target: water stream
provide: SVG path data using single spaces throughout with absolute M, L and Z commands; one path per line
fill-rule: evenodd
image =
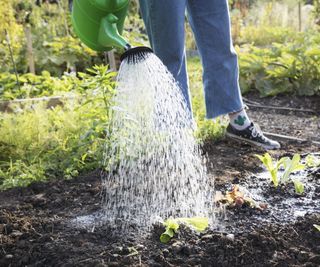
M 104 179 L 104 209 L 107 220 L 113 224 L 120 224 L 125 226 L 129 223 L 149 227 L 157 218 L 203 216 L 210 217 L 213 185 L 209 185 L 205 164 L 205 159 L 201 154 L 198 144 L 193 134 L 194 123 L 185 101 L 176 82 L 161 61 L 153 54 L 149 52 L 143 60 L 123 61 L 120 68 L 117 80 L 117 94 L 115 98 L 115 106 L 113 110 L 112 140 L 108 140 L 105 151 L 104 164 L 106 171 Z

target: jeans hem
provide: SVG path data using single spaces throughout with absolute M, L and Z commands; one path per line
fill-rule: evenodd
M 231 113 L 235 113 L 240 111 L 245 108 L 245 105 L 243 105 L 241 106 L 236 108 L 230 109 L 219 111 L 207 112 L 206 117 L 208 119 L 214 119 L 218 117 L 223 115 L 227 115 Z

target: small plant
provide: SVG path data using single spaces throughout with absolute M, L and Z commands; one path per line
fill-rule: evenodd
M 284 160 L 284 158 L 283 158 L 278 161 L 274 162 L 272 158 L 269 153 L 265 153 L 263 156 L 259 155 L 256 155 L 256 156 L 264 165 L 269 172 L 271 177 L 271 181 L 272 181 L 275 187 L 278 187 L 280 181 L 278 175 L 278 171 L 282 164 Z
M 288 158 L 289 157 L 284 157 L 282 163 L 283 161 L 284 169 L 284 173 L 281 178 L 281 182 L 282 184 L 286 184 L 289 180 L 290 174 L 297 171 L 303 170 L 305 169 L 305 165 L 301 163 L 300 162 L 301 158 L 299 154 L 295 154 L 292 159 Z
M 320 232 L 320 225 L 314 224 L 313 226 Z
M 174 236 L 174 235 L 178 230 L 180 226 L 180 224 L 184 224 L 193 229 L 199 232 L 203 232 L 208 226 L 209 222 L 208 218 L 199 217 L 196 217 L 192 218 L 178 218 L 174 219 L 170 218 L 163 222 L 163 226 L 164 225 L 166 230 L 165 231 L 160 237 L 160 241 L 163 243 L 168 243 Z
M 302 194 L 304 193 L 304 185 L 301 181 L 297 180 L 293 180 L 293 181 L 295 188 L 296 193 L 301 195 Z
M 307 167 L 313 168 L 314 167 L 319 167 L 320 165 L 320 159 L 315 156 L 311 154 L 307 155 L 306 159 L 305 159 Z
M 283 157 L 278 160 L 275 163 L 269 153 L 265 153 L 264 156 L 256 155 L 264 165 L 269 172 L 273 183 L 276 188 L 280 184 L 284 185 L 289 183 L 290 179 L 290 175 L 294 172 L 299 171 L 305 169 L 306 165 L 301 163 L 301 158 L 299 154 L 295 154 L 291 159 L 288 157 Z M 294 184 L 296 193 L 299 194 L 304 194 L 304 184 L 300 181 L 296 179 L 291 179 L 292 183 Z M 282 167 L 284 168 L 284 172 L 280 177 L 278 174 L 278 170 Z

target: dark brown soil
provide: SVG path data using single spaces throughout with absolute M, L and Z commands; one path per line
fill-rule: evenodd
M 134 231 L 126 235 L 112 232 L 108 226 L 97 226 L 90 229 L 79 229 L 71 226 L 70 221 L 77 216 L 91 214 L 100 210 L 101 184 L 99 170 L 70 181 L 53 181 L 46 183 L 36 183 L 26 188 L 17 188 L 0 193 L 0 266 L 320 266 L 320 232 L 315 229 L 314 224 L 320 224 L 319 201 L 319 194 L 313 195 L 314 211 L 287 221 L 274 216 L 273 209 L 281 209 L 277 202 L 293 196 L 280 192 L 279 195 L 266 186 L 269 199 L 275 199 L 265 212 L 247 208 L 236 209 L 227 211 L 227 217 L 221 218 L 213 228 L 200 235 L 182 227 L 178 235 L 168 244 L 161 244 L 158 237 L 163 229 L 157 226 L 145 235 Z M 228 140 L 222 140 L 215 143 L 208 143 L 203 146 L 209 158 L 209 175 L 216 179 L 216 187 L 222 191 L 235 182 L 250 186 L 255 185 L 254 175 L 263 169 L 254 154 L 263 154 L 263 150 Z M 289 141 L 281 138 L 282 150 L 270 152 L 276 157 L 296 153 L 319 152 L 319 146 L 310 140 L 320 140 L 319 117 L 313 114 L 300 112 L 282 112 L 266 109 L 256 108 L 249 111 L 254 121 L 259 123 L 262 129 L 274 133 L 294 136 L 309 140 L 305 142 Z M 266 105 L 279 105 L 320 110 L 320 98 L 289 98 L 261 99 L 253 97 L 248 99 Z M 311 176 L 311 183 L 319 189 L 319 174 L 316 170 Z

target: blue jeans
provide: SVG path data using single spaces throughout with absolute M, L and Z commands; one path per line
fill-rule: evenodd
M 187 72 L 186 67 L 185 42 L 185 13 L 187 9 L 189 22 L 193 30 L 203 67 L 203 79 L 207 117 L 214 118 L 221 115 L 238 111 L 242 109 L 243 105 L 239 83 L 239 72 L 237 56 L 233 46 L 230 28 L 230 19 L 227 0 L 140 0 L 140 4 L 143 17 L 151 45 L 155 53 L 163 62 L 178 82 L 191 111 L 191 108 Z

